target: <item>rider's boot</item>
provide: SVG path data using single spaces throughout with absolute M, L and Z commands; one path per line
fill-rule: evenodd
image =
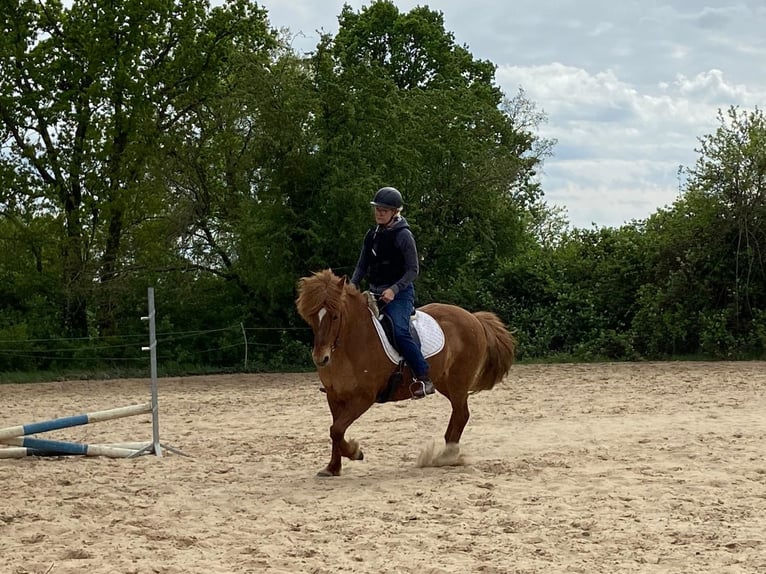
M 412 399 L 420 399 L 434 393 L 435 389 L 433 383 L 428 375 L 423 375 L 425 376 L 416 377 L 411 384 L 410 387 Z

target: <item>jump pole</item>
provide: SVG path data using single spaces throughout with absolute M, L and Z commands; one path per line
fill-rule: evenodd
M 137 456 L 139 450 L 145 447 L 147 443 L 128 443 L 109 445 L 79 443 L 36 438 L 29 435 L 132 416 L 152 413 L 152 403 L 141 404 L 37 422 L 0 429 L 0 443 L 23 448 L 0 449 L 0 458 L 18 458 L 26 456 L 47 456 L 70 455 L 103 456 L 115 458 L 125 458 Z
M 130 458 L 144 454 L 153 453 L 158 457 L 162 457 L 162 448 L 183 456 L 189 456 L 174 447 L 161 444 L 159 433 L 158 385 L 157 378 L 154 289 L 150 287 L 148 293 L 149 315 L 141 319 L 149 321 L 150 333 L 150 347 L 142 347 L 143 351 L 150 351 L 151 391 L 151 402 L 147 403 L 43 421 L 10 427 L 0 429 L 0 443 L 11 445 L 11 448 L 0 448 L 0 458 L 19 458 L 27 456 L 48 456 L 71 455 L 103 456 L 119 458 Z M 143 443 L 87 444 L 34 438 L 28 435 L 131 416 L 152 413 L 152 443 Z
M 0 429 L 0 442 L 5 442 L 5 439 L 77 426 L 147 413 L 152 413 L 154 409 L 152 402 L 90 413 L 38 422 Z
M 114 458 L 129 458 L 137 455 L 136 449 L 114 447 L 96 444 L 87 444 L 54 440 L 33 438 L 35 437 L 16 437 L 5 439 L 3 443 L 19 447 L 24 447 L 27 451 L 27 456 L 30 450 L 33 455 L 43 455 L 48 454 L 56 456 L 63 455 L 73 455 L 102 456 Z
M 34 449 L 21 447 L 10 447 L 8 448 L 0 448 L 0 459 L 23 458 L 27 456 L 45 456 L 51 454 L 46 452 L 36 451 Z

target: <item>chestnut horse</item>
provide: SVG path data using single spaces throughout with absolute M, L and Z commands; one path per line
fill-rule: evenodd
M 375 327 L 366 296 L 343 277 L 338 277 L 330 270 L 324 270 L 298 281 L 297 311 L 312 328 L 314 337 L 312 356 L 325 391 L 332 417 L 330 432 L 332 447 L 330 462 L 318 476 L 336 476 L 341 474 L 341 456 L 357 461 L 364 458 L 357 441 L 344 439 L 347 428 L 376 402 L 377 397 L 388 388 L 389 379 L 396 367 L 387 356 Z M 468 393 L 492 389 L 508 372 L 514 360 L 516 341 L 497 316 L 489 312 L 471 313 L 457 306 L 433 303 L 419 309 L 434 318 L 444 331 L 445 343 L 441 351 L 428 359 L 431 378 L 437 390 L 451 402 L 452 412 L 445 434 L 446 448 L 455 454 L 459 451 L 458 443 L 469 418 Z M 402 384 L 386 400 L 402 400 L 411 398 L 408 384 Z M 411 380 L 411 374 L 405 369 L 405 381 Z

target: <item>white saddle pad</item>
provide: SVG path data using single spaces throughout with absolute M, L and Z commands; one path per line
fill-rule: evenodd
M 443 349 L 445 342 L 444 332 L 433 317 L 423 312 L 418 310 L 411 319 L 420 339 L 421 347 L 424 358 L 428 358 L 437 354 Z M 394 348 L 388 340 L 382 325 L 371 310 L 371 317 L 377 331 L 382 344 L 387 355 L 394 364 L 398 364 L 402 359 L 401 355 Z

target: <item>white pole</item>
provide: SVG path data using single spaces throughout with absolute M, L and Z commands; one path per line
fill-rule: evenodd
M 244 364 L 244 368 L 246 372 L 247 371 L 248 361 L 248 344 L 246 332 L 244 325 L 242 322 L 240 324 L 243 335 L 245 348 Z
M 154 293 L 153 287 L 148 287 L 148 302 L 149 314 L 141 319 L 149 321 L 149 335 L 150 343 L 149 347 L 143 347 L 142 350 L 150 350 L 150 357 L 151 391 L 152 417 L 152 425 L 153 439 L 152 450 L 156 456 L 161 457 L 162 455 L 159 433 L 158 385 L 157 381 L 156 336 Z
M 153 440 L 152 444 L 141 450 L 137 451 L 135 456 L 148 452 L 153 451 L 156 456 L 162 457 L 162 446 L 160 441 L 159 422 L 157 367 L 156 314 L 154 296 L 154 287 L 148 287 L 148 299 L 149 315 L 141 319 L 149 321 L 149 327 L 150 343 L 149 347 L 141 347 L 145 351 L 150 351 L 151 398 L 152 412 L 152 422 Z M 164 445 L 166 449 L 174 453 L 186 456 L 186 454 L 171 446 Z

